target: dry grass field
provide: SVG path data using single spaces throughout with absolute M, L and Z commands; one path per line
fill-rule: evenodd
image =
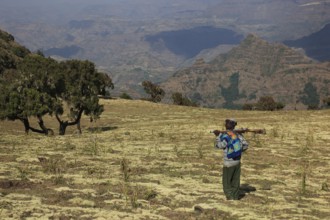
M 189 219 L 329 219 L 330 211 L 330 111 L 282 111 L 276 112 L 238 111 L 185 107 L 151 103 L 143 101 L 115 100 L 103 100 L 105 111 L 98 122 L 89 122 L 88 117 L 82 120 L 83 135 L 78 135 L 75 128 L 70 128 L 65 136 L 45 136 L 31 133 L 25 136 L 21 122 L 0 122 L 0 219 L 172 219 L 184 220 Z M 240 201 L 226 201 L 222 188 L 222 152 L 213 148 L 214 136 L 208 131 L 223 128 L 223 120 L 229 116 L 238 119 L 238 127 L 263 128 L 267 130 L 267 135 L 254 135 L 250 133 L 245 135 L 250 144 L 249 150 L 243 155 L 242 164 L 241 189 L 244 196 Z M 56 119 L 46 118 L 46 125 L 57 130 Z

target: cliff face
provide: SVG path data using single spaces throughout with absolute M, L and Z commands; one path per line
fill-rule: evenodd
M 263 40 L 254 35 L 249 35 L 241 44 L 225 54 L 220 55 L 208 63 L 198 60 L 195 64 L 188 68 L 183 69 L 175 73 L 175 75 L 162 84 L 169 96 L 171 92 L 180 92 L 204 106 L 215 107 L 240 108 L 240 106 L 246 103 L 256 102 L 261 96 L 272 96 L 276 101 L 283 102 L 289 108 L 312 105 L 317 103 L 320 104 L 323 98 L 330 94 L 330 62 L 318 63 L 305 56 L 300 52 L 290 48 L 282 44 L 273 44 Z

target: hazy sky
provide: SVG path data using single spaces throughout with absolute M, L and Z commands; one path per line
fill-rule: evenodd
M 53 0 L 0 0 L 0 19 L 4 21 L 37 22 L 54 23 L 65 23 L 72 19 L 82 19 L 90 17 L 112 16 L 116 17 L 134 19 L 151 19 L 166 15 L 168 11 L 172 12 L 176 11 L 193 10 L 202 10 L 207 8 L 210 3 L 216 4 L 220 2 L 220 0 Z

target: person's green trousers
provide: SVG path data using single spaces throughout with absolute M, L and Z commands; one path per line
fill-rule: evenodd
M 238 200 L 239 198 L 240 177 L 241 169 L 241 165 L 239 162 L 239 164 L 232 167 L 223 167 L 223 190 L 228 200 Z

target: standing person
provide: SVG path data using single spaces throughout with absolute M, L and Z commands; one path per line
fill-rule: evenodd
M 226 119 L 225 122 L 226 132 L 222 133 L 218 131 L 214 132 L 217 137 L 215 143 L 215 148 L 219 149 L 223 149 L 224 153 L 223 176 L 222 180 L 223 184 L 223 190 L 226 196 L 227 200 L 238 200 L 239 198 L 240 177 L 241 171 L 241 161 L 240 163 L 241 156 L 241 152 L 247 150 L 248 146 L 247 142 L 242 135 L 234 131 L 234 129 L 237 124 L 236 119 Z

